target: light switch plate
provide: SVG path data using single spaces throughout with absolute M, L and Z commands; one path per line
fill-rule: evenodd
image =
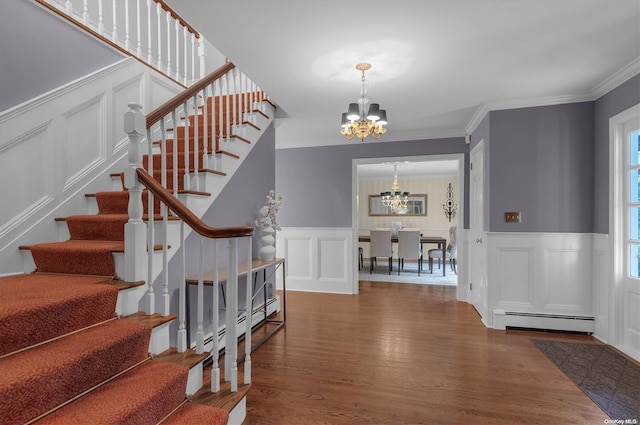
M 521 212 L 505 212 L 505 222 L 510 223 L 517 223 L 521 222 Z

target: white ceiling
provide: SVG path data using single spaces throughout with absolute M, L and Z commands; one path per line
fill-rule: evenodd
M 615 84 L 640 72 L 640 0 L 324 0 L 166 0 L 170 5 L 205 36 L 215 46 L 270 95 L 285 118 L 277 121 L 277 148 L 360 143 L 359 139 L 347 143 L 339 133 L 340 115 L 360 94 L 360 74 L 354 67 L 357 62 L 371 62 L 372 68 L 367 74 L 369 98 L 388 111 L 389 126 L 381 141 L 392 141 L 464 136 L 475 128 L 485 110 L 593 100 Z M 622 70 L 614 80 L 607 80 Z

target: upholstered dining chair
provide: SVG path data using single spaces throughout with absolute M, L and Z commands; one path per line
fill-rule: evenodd
M 444 254 L 444 259 L 442 250 L 438 249 L 430 249 L 428 252 L 428 257 L 430 272 L 433 273 L 433 261 L 434 259 L 438 260 L 438 264 L 442 261 L 442 266 L 445 267 L 445 262 L 449 262 L 451 269 L 454 273 L 457 273 L 457 226 L 451 226 L 449 230 L 449 238 L 450 242 L 447 247 Z
M 383 230 L 370 230 L 370 275 L 373 271 L 373 268 L 377 257 L 385 257 L 388 259 L 389 269 L 389 274 L 391 274 L 392 268 L 392 260 L 393 254 L 391 236 L 391 229 L 387 229 Z
M 398 231 L 398 275 L 399 275 L 404 266 L 404 260 L 405 258 L 418 260 L 418 277 L 420 274 L 422 267 L 423 258 L 420 240 L 420 229 L 406 229 Z

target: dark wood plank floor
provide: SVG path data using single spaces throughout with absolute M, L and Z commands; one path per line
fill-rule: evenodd
M 585 335 L 486 329 L 471 305 L 455 301 L 455 287 L 369 282 L 361 282 L 358 296 L 296 292 L 287 292 L 287 326 L 253 353 L 253 383 L 247 399 L 247 424 L 598 424 L 603 424 L 607 416 L 530 342 L 530 338 L 547 338 L 599 343 Z

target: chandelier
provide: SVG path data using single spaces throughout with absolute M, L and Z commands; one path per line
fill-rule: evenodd
M 382 203 L 384 206 L 389 208 L 392 212 L 397 213 L 403 213 L 407 212 L 408 206 L 408 202 L 410 194 L 409 192 L 400 192 L 397 179 L 397 164 L 394 164 L 394 178 L 392 186 L 392 191 L 383 192 L 380 194 Z
M 365 71 L 369 70 L 372 66 L 368 63 L 358 63 L 355 68 L 362 72 L 360 97 L 356 103 L 349 103 L 348 112 L 342 114 L 341 129 L 341 133 L 347 140 L 351 140 L 354 136 L 364 141 L 364 139 L 370 135 L 376 140 L 387 131 L 384 127 L 387 123 L 386 110 L 381 110 L 379 104 L 375 103 L 371 103 L 367 111 L 366 106 L 368 102 L 366 88 Z

